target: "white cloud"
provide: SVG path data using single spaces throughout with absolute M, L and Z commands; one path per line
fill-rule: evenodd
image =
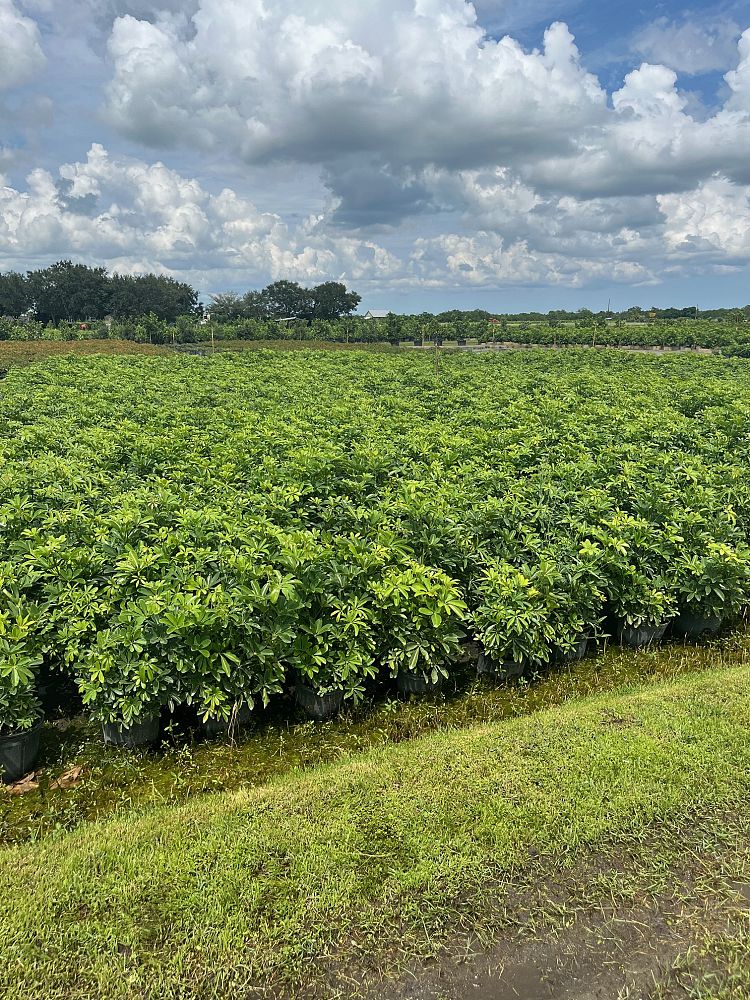
M 688 74 L 700 74 L 715 71 L 724 71 L 731 65 L 736 53 L 737 41 L 740 31 L 738 24 L 730 19 L 713 18 L 710 22 L 701 20 L 696 14 L 687 12 L 681 24 L 661 16 L 638 32 L 633 43 L 635 50 L 651 62 L 661 63 L 678 72 Z
M 732 92 L 728 105 L 729 109 L 750 116 L 750 28 L 742 34 L 738 44 L 740 60 L 737 67 L 726 74 L 725 79 Z
M 750 184 L 750 30 L 700 16 L 652 23 L 636 40 L 643 57 L 611 94 L 588 70 L 566 25 L 553 23 L 538 50 L 527 50 L 511 37 L 491 38 L 466 0 L 382 0 L 368 4 L 338 0 L 156 0 L 81 0 L 72 8 L 62 0 L 23 0 L 23 11 L 40 13 L 52 81 L 62 81 L 52 130 L 83 109 L 68 150 L 18 183 L 19 151 L 0 152 L 0 164 L 16 178 L 0 194 L 0 254 L 22 268 L 57 256 L 73 256 L 126 269 L 166 269 L 208 287 L 245 286 L 280 276 L 309 281 L 338 276 L 361 285 L 486 288 L 514 284 L 580 287 L 609 281 L 639 284 L 745 261 L 746 193 Z M 84 162 L 75 162 L 89 143 L 95 95 L 104 96 L 104 122 L 125 138 L 159 152 L 131 160 L 94 144 Z M 708 68 L 727 70 L 720 106 L 709 112 L 681 88 L 680 74 L 704 72 Z M 477 10 L 520 20 L 551 8 L 548 0 L 505 3 L 487 0 Z M 20 18 L 40 60 L 38 29 L 9 0 L 0 0 L 0 10 Z M 76 67 L 94 97 L 76 84 Z M 13 78 L 29 79 L 29 67 Z
M 665 239 L 670 249 L 676 254 L 682 256 L 708 255 L 713 258 L 722 257 L 750 260 L 750 186 L 739 186 L 720 176 L 706 181 L 693 191 L 659 196 L 658 204 L 666 220 Z
M 644 63 L 626 76 L 623 86 L 609 98 L 597 79 L 585 70 L 568 27 L 557 22 L 546 31 L 542 50 L 526 51 L 510 36 L 495 41 L 484 34 L 472 5 L 461 0 L 383 0 L 376 5 L 353 5 L 347 0 L 317 0 L 301 7 L 292 0 L 201 0 L 190 23 L 167 12 L 150 21 L 127 16 L 116 19 L 108 45 L 113 67 L 106 111 L 109 119 L 126 137 L 157 146 L 192 146 L 223 151 L 249 164 L 280 160 L 319 164 L 330 189 L 340 199 L 339 219 L 352 225 L 388 221 L 430 208 L 423 175 L 431 169 L 455 171 L 501 168 L 514 171 L 529 188 L 590 198 L 655 194 L 689 189 L 719 169 L 740 183 L 750 178 L 750 29 L 740 38 L 739 65 L 726 76 L 730 94 L 725 106 L 706 122 L 692 117 L 690 100 L 679 91 L 676 72 L 667 65 Z M 724 54 L 732 40 L 716 28 L 710 38 L 721 36 Z
M 601 281 L 634 284 L 647 284 L 656 282 L 656 276 L 637 260 L 629 258 L 626 245 L 618 249 L 614 241 L 600 248 L 606 253 L 592 253 L 588 256 L 577 256 L 560 245 L 556 251 L 536 249 L 526 240 L 507 241 L 499 233 L 479 232 L 472 235 L 448 234 L 429 239 L 417 239 L 412 257 L 412 270 L 417 280 L 426 287 L 443 287 L 461 284 L 478 287 L 493 287 L 505 285 L 554 285 L 577 288 Z
M 39 32 L 35 21 L 23 15 L 12 0 L 0 0 L 0 91 L 7 90 L 25 83 L 43 68 L 45 60 L 41 45 Z
M 165 15 L 153 23 L 127 16 L 116 20 L 108 46 L 115 70 L 109 90 L 108 117 L 126 136 L 148 143 L 199 143 L 207 148 L 220 143 L 250 163 L 277 157 L 332 164 L 341 154 L 375 154 L 387 162 L 416 165 L 431 163 L 471 165 L 519 155 L 555 142 L 566 146 L 570 134 L 605 113 L 606 96 L 595 78 L 582 69 L 573 39 L 564 24 L 555 24 L 546 31 L 543 51 L 527 52 L 509 36 L 498 41 L 486 38 L 471 5 L 460 0 L 384 0 L 375 5 L 352 4 L 347 0 L 321 0 L 301 6 L 292 0 L 280 0 L 269 6 L 257 0 L 202 0 L 189 32 L 177 19 Z
M 45 260 L 68 255 L 120 267 L 136 260 L 141 268 L 187 274 L 221 271 L 226 278 L 234 273 L 240 282 L 286 277 L 309 281 L 334 277 L 374 280 L 391 274 L 399 267 L 395 258 L 374 242 L 351 238 L 331 239 L 320 219 L 310 218 L 293 231 L 275 214 L 259 212 L 254 205 L 228 188 L 213 196 L 195 180 L 184 177 L 160 163 L 148 164 L 139 160 L 111 157 L 103 147 L 94 143 L 85 161 L 62 165 L 57 176 L 37 168 L 28 176 L 26 191 L 0 186 L 0 249 L 5 259 L 21 266 L 31 260 Z

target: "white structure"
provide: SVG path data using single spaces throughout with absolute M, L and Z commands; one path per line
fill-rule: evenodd
M 364 316 L 364 320 L 381 320 L 387 318 L 391 311 L 386 310 L 369 310 Z

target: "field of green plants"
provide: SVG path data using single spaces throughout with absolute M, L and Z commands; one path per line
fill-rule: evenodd
M 90 714 L 105 724 L 134 726 L 180 704 L 192 706 L 205 718 L 219 719 L 267 704 L 292 686 L 313 716 L 362 699 L 375 682 L 394 677 L 405 691 L 429 690 L 450 673 L 467 640 L 479 645 L 481 669 L 502 679 L 572 658 L 602 634 L 636 645 L 659 638 L 668 623 L 679 634 L 696 636 L 743 612 L 750 597 L 750 368 L 744 360 L 577 351 L 444 356 L 437 372 L 431 357 L 402 353 L 258 351 L 205 357 L 66 357 L 10 371 L 0 385 L 0 734 L 33 728 L 39 716 L 38 687 L 73 679 Z

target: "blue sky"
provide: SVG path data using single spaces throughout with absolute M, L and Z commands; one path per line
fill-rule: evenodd
M 65 256 L 130 272 L 154 269 L 192 281 L 206 299 L 212 292 L 257 287 L 282 276 L 309 283 L 335 277 L 358 289 L 368 307 L 413 310 L 479 306 L 496 310 L 642 304 L 740 305 L 750 302 L 750 1 L 694 4 L 527 0 L 379 0 L 355 7 L 349 0 L 274 0 L 160 0 L 0 0 L 0 270 L 26 270 Z

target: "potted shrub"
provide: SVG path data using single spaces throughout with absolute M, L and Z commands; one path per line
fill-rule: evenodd
M 606 578 L 605 586 L 615 639 L 621 644 L 637 649 L 660 641 L 676 611 L 676 600 L 669 573 L 684 541 L 676 527 L 668 524 L 655 525 L 644 518 L 617 511 L 594 533 L 603 548 L 602 568 Z
M 371 628 L 372 612 L 363 597 L 353 596 L 347 599 L 335 599 L 327 610 L 319 608 L 315 617 L 301 620 L 288 657 L 288 661 L 296 673 L 295 694 L 298 704 L 314 720 L 324 720 L 337 714 L 346 698 L 356 703 L 364 697 L 366 679 L 376 676 Z
M 528 566 L 518 569 L 506 562 L 498 560 L 487 568 L 475 585 L 475 605 L 471 617 L 475 635 L 484 649 L 478 663 L 478 673 L 491 675 L 503 680 L 519 677 L 529 668 L 538 667 L 550 661 L 555 634 L 551 619 L 546 583 L 538 585 L 534 578 L 538 574 Z
M 676 573 L 679 613 L 672 625 L 674 635 L 693 641 L 705 634 L 717 632 L 725 618 L 738 612 L 746 602 L 750 588 L 750 550 L 743 544 L 734 547 L 722 542 L 708 541 L 699 553 L 686 554 L 677 562 Z
M 0 571 L 0 595 L 4 599 L 0 608 L 0 770 L 3 782 L 11 784 L 33 769 L 38 755 L 42 720 L 42 709 L 37 690 L 37 671 L 42 662 L 39 647 L 41 640 L 39 608 L 26 600 L 11 569 L 5 565 Z
M 39 661 L 27 661 L 23 663 L 16 658 L 15 662 L 4 660 L 0 664 L 0 768 L 3 783 L 13 783 L 32 770 L 38 757 L 42 720 L 41 704 L 35 690 L 33 669 Z
M 676 602 L 673 594 L 669 592 L 663 580 L 659 579 L 651 581 L 634 572 L 629 586 L 620 588 L 616 594 L 612 595 L 612 604 L 615 615 L 615 638 L 618 643 L 635 648 L 641 648 L 661 641 L 676 610 Z
M 438 690 L 448 675 L 448 665 L 459 658 L 464 633 L 461 624 L 467 609 L 458 585 L 442 570 L 426 566 L 416 561 L 409 561 L 404 565 L 388 567 L 372 586 L 378 629 L 378 657 L 395 680 L 400 693 L 421 695 Z
M 90 707 L 92 716 L 102 723 L 105 743 L 130 748 L 148 745 L 156 741 L 159 735 L 159 718 L 161 707 L 169 702 L 172 691 L 171 679 L 164 663 L 150 655 L 146 645 L 138 643 L 138 629 L 121 626 L 99 632 L 94 644 L 84 652 L 78 666 L 78 682 L 84 704 Z
M 600 633 L 604 602 L 602 560 L 602 549 L 596 544 L 586 539 L 577 551 L 565 546 L 554 554 L 554 562 L 545 559 L 540 566 L 537 578 L 545 579 L 551 623 L 555 635 L 552 659 L 559 664 L 570 664 L 583 658 L 587 653 L 590 640 Z

